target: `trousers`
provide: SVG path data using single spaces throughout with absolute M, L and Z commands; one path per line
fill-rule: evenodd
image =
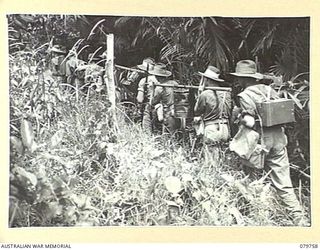
M 290 169 L 289 160 L 286 147 L 287 143 L 287 138 L 282 127 L 271 127 L 269 128 L 263 128 L 263 139 L 267 152 L 265 159 L 265 167 L 271 169 L 272 171 L 270 175 L 272 182 L 276 189 L 279 196 L 290 213 L 294 216 L 300 216 L 302 212 L 301 206 L 295 194 L 290 176 Z
M 230 132 L 229 127 L 227 122 L 223 120 L 219 122 L 219 120 L 214 120 L 216 121 L 209 121 L 205 122 L 204 127 L 204 143 L 209 144 L 207 143 L 223 142 L 227 142 L 230 137 Z
M 218 120 L 210 121 L 205 121 L 204 124 L 204 132 L 203 136 L 205 161 L 208 161 L 209 165 L 218 166 L 220 166 L 219 165 L 221 161 L 221 146 L 219 142 L 227 142 L 230 137 L 230 131 L 227 120 L 225 119 L 216 119 Z
M 147 103 L 144 108 L 142 122 L 142 127 L 146 133 L 152 134 L 152 109 L 150 104 L 148 103 Z
M 168 132 L 171 134 L 172 134 L 177 130 L 179 129 L 181 124 L 179 119 L 174 116 L 172 107 L 164 107 L 163 112 L 164 110 L 164 119 L 163 123 L 164 127 L 164 132 Z

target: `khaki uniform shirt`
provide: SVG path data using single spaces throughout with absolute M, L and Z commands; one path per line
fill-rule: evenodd
M 223 91 L 204 90 L 199 96 L 195 106 L 195 116 L 199 116 L 203 115 L 203 120 L 206 121 L 212 121 L 220 118 L 229 118 L 231 110 L 231 95 L 229 92 Z M 221 114 L 222 111 L 222 116 Z
M 256 118 L 257 118 L 258 113 L 257 115 L 256 103 L 264 101 L 266 101 L 267 98 L 272 99 L 277 99 L 279 98 L 277 92 L 269 86 L 262 84 L 259 84 L 247 87 L 244 91 L 239 94 L 238 93 L 240 107 L 242 110 L 242 114 L 248 114 Z
M 153 100 L 152 104 L 155 105 L 159 103 L 162 103 L 165 109 L 166 108 L 173 107 L 174 103 L 174 88 L 170 87 L 155 86 Z M 169 80 L 165 82 L 162 83 L 165 84 L 169 84 L 178 85 L 177 81 Z
M 151 96 L 152 96 L 152 88 L 149 88 L 148 84 L 152 82 L 154 83 L 158 83 L 158 82 L 155 76 L 151 75 L 152 76 L 145 77 L 140 80 L 138 84 L 138 91 L 142 91 L 144 94 L 144 102 L 148 102 L 149 101 Z

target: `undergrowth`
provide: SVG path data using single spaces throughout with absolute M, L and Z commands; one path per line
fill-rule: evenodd
M 259 172 L 255 180 L 245 175 L 236 157 L 223 145 L 218 149 L 219 157 L 211 155 L 214 152 L 198 143 L 198 147 L 193 147 L 194 136 L 190 133 L 187 138 L 164 135 L 150 135 L 144 132 L 139 124 L 132 121 L 121 106 L 117 107 L 116 116 L 111 115 L 106 95 L 89 90 L 75 94 L 73 89 L 62 87 L 46 72 L 31 71 L 27 69 L 23 73 L 18 67 L 15 72 L 11 72 L 10 97 L 11 110 L 10 135 L 11 145 L 10 156 L 10 200 L 9 227 L 52 226 L 223 226 L 274 226 L 293 225 L 279 202 L 266 172 Z M 305 213 L 309 214 L 309 195 L 301 185 L 297 192 L 304 205 Z

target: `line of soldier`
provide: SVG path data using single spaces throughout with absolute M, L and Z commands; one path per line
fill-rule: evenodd
M 233 76 L 233 82 L 240 84 L 242 91 L 232 100 L 230 92 L 209 90 L 204 88 L 213 87 L 230 87 L 234 88 L 235 84 L 230 84 L 220 77 L 220 71 L 217 67 L 209 65 L 204 72 L 199 72 L 201 79 L 199 84 L 198 95 L 194 108 L 194 119 L 197 134 L 203 135 L 204 144 L 208 146 L 213 155 L 218 156 L 217 145 L 221 142 L 228 142 L 231 137 L 231 128 L 235 119 L 239 122 L 238 132 L 233 138 L 234 152 L 239 148 L 250 148 L 251 132 L 258 132 L 260 141 L 264 143 L 262 165 L 271 170 L 270 175 L 272 182 L 295 225 L 305 225 L 302 207 L 294 192 L 290 175 L 289 161 L 287 151 L 287 139 L 282 125 L 267 127 L 262 127 L 259 121 L 256 104 L 262 101 L 267 96 L 274 99 L 278 98 L 277 92 L 267 84 L 261 83 L 264 76 L 257 72 L 257 64 L 251 60 L 241 60 L 236 65 L 235 72 L 228 74 Z M 131 71 L 121 83 L 133 92 L 137 88 L 137 102 L 143 107 L 142 126 L 147 133 L 152 133 L 155 119 L 163 123 L 165 128 L 171 133 L 180 127 L 180 120 L 174 116 L 174 88 L 159 86 L 158 83 L 174 86 L 179 84 L 171 78 L 172 74 L 163 63 L 157 63 L 151 58 L 147 58 L 135 68 L 148 74 L 140 74 L 136 71 Z M 82 72 L 81 68 L 85 63 L 76 58 L 76 54 L 71 52 L 66 63 L 66 75 L 69 83 L 76 81 L 96 82 L 98 89 L 102 82 L 102 67 L 97 65 L 98 61 L 104 59 L 94 57 L 91 53 L 88 59 L 89 63 L 85 67 L 85 76 L 76 75 Z M 57 59 L 64 52 L 53 47 L 54 56 L 53 65 L 57 67 L 61 61 Z M 237 104 L 233 107 L 233 103 Z
M 257 72 L 257 66 L 255 62 L 251 60 L 241 60 L 236 65 L 235 72 L 229 73 L 233 78 L 233 84 L 229 84 L 224 79 L 220 78 L 220 70 L 216 67 L 209 65 L 205 72 L 198 72 L 201 76 L 198 93 L 198 97 L 194 109 L 195 120 L 197 133 L 203 135 L 203 140 L 206 145 L 211 145 L 211 154 L 218 154 L 215 146 L 221 142 L 228 142 L 231 138 L 230 124 L 237 120 L 239 126 L 237 132 L 232 141 L 235 152 L 243 150 L 243 148 L 250 148 L 252 133 L 257 133 L 260 141 L 264 147 L 257 159 L 253 159 L 249 165 L 252 167 L 252 162 L 262 161 L 262 166 L 271 170 L 270 174 L 271 180 L 277 192 L 295 225 L 306 225 L 306 221 L 303 215 L 302 207 L 295 194 L 290 175 L 289 160 L 286 147 L 287 145 L 287 138 L 285 134 L 283 125 L 277 125 L 269 127 L 263 127 L 259 121 L 260 117 L 257 111 L 257 103 L 262 102 L 267 95 L 272 99 L 279 98 L 277 92 L 269 85 L 262 81 L 265 76 Z M 163 104 L 163 118 L 160 111 L 160 118 L 171 132 L 178 128 L 178 120 L 173 116 L 174 96 L 173 87 L 153 86 L 157 83 L 178 85 L 176 81 L 170 79 L 171 72 L 165 69 L 165 65 L 157 63 L 151 58 L 146 58 L 137 68 L 147 71 L 150 75 L 141 79 L 138 85 L 137 102 L 145 104 L 142 125 L 146 132 L 151 133 L 152 129 L 152 106 L 155 110 L 159 109 L 159 105 Z M 234 103 L 230 92 L 224 91 L 217 91 L 205 89 L 207 87 L 234 87 L 236 81 L 241 86 L 242 90 L 236 95 Z M 232 109 L 233 102 L 235 107 Z
M 80 86 L 78 87 L 90 86 L 94 87 L 97 92 L 101 92 L 104 87 L 103 80 L 103 76 L 104 68 L 99 65 L 105 58 L 104 53 L 96 57 L 93 52 L 89 54 L 86 62 L 78 58 L 77 54 L 74 50 L 70 50 L 68 54 L 65 49 L 57 45 L 55 45 L 50 49 L 51 59 L 50 67 L 53 75 L 54 75 L 60 79 L 60 82 L 69 84 L 73 86 Z
M 152 133 L 156 117 L 158 122 L 162 122 L 165 128 L 171 133 L 178 129 L 180 125 L 180 120 L 174 117 L 174 89 L 169 87 L 155 86 L 153 84 L 160 84 L 179 85 L 176 81 L 172 80 L 169 78 L 172 74 L 170 71 L 166 70 L 166 65 L 161 63 L 155 63 L 153 59 L 148 58 L 142 61 L 144 62 L 140 65 L 137 65 L 137 68 L 146 71 L 150 74 L 141 79 L 138 83 L 137 90 L 137 100 L 138 104 L 142 105 L 142 126 L 147 133 Z

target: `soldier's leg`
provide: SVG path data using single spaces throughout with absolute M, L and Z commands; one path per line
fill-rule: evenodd
M 175 132 L 179 129 L 181 123 L 180 120 L 170 115 L 169 115 L 166 122 L 168 128 L 170 132 L 171 133 L 173 134 Z
M 137 120 L 137 121 L 142 127 L 143 115 L 144 109 L 144 105 L 140 103 L 138 103 L 137 106 L 137 117 L 138 115 Z
M 230 133 L 229 128 L 227 124 L 221 124 L 216 123 L 212 124 L 206 125 L 205 124 L 204 135 L 205 140 L 215 142 L 227 142 L 230 137 Z
M 218 166 L 220 162 L 220 146 L 219 142 L 221 138 L 221 134 L 219 130 L 219 124 L 205 124 L 204 132 L 204 136 L 203 138 L 206 145 L 207 152 L 208 153 L 204 156 L 211 161 L 211 165 L 216 166 Z
M 266 166 L 271 168 L 273 170 L 270 175 L 272 181 L 280 197 L 293 218 L 294 219 L 302 217 L 302 209 L 300 204 L 294 192 L 290 175 L 289 161 L 287 153 L 286 147 L 279 150 L 275 150 L 274 147 L 267 156 L 266 161 Z
M 150 104 L 146 104 L 143 114 L 142 122 L 142 126 L 143 128 L 146 132 L 151 134 L 152 132 L 152 115 L 151 106 Z

